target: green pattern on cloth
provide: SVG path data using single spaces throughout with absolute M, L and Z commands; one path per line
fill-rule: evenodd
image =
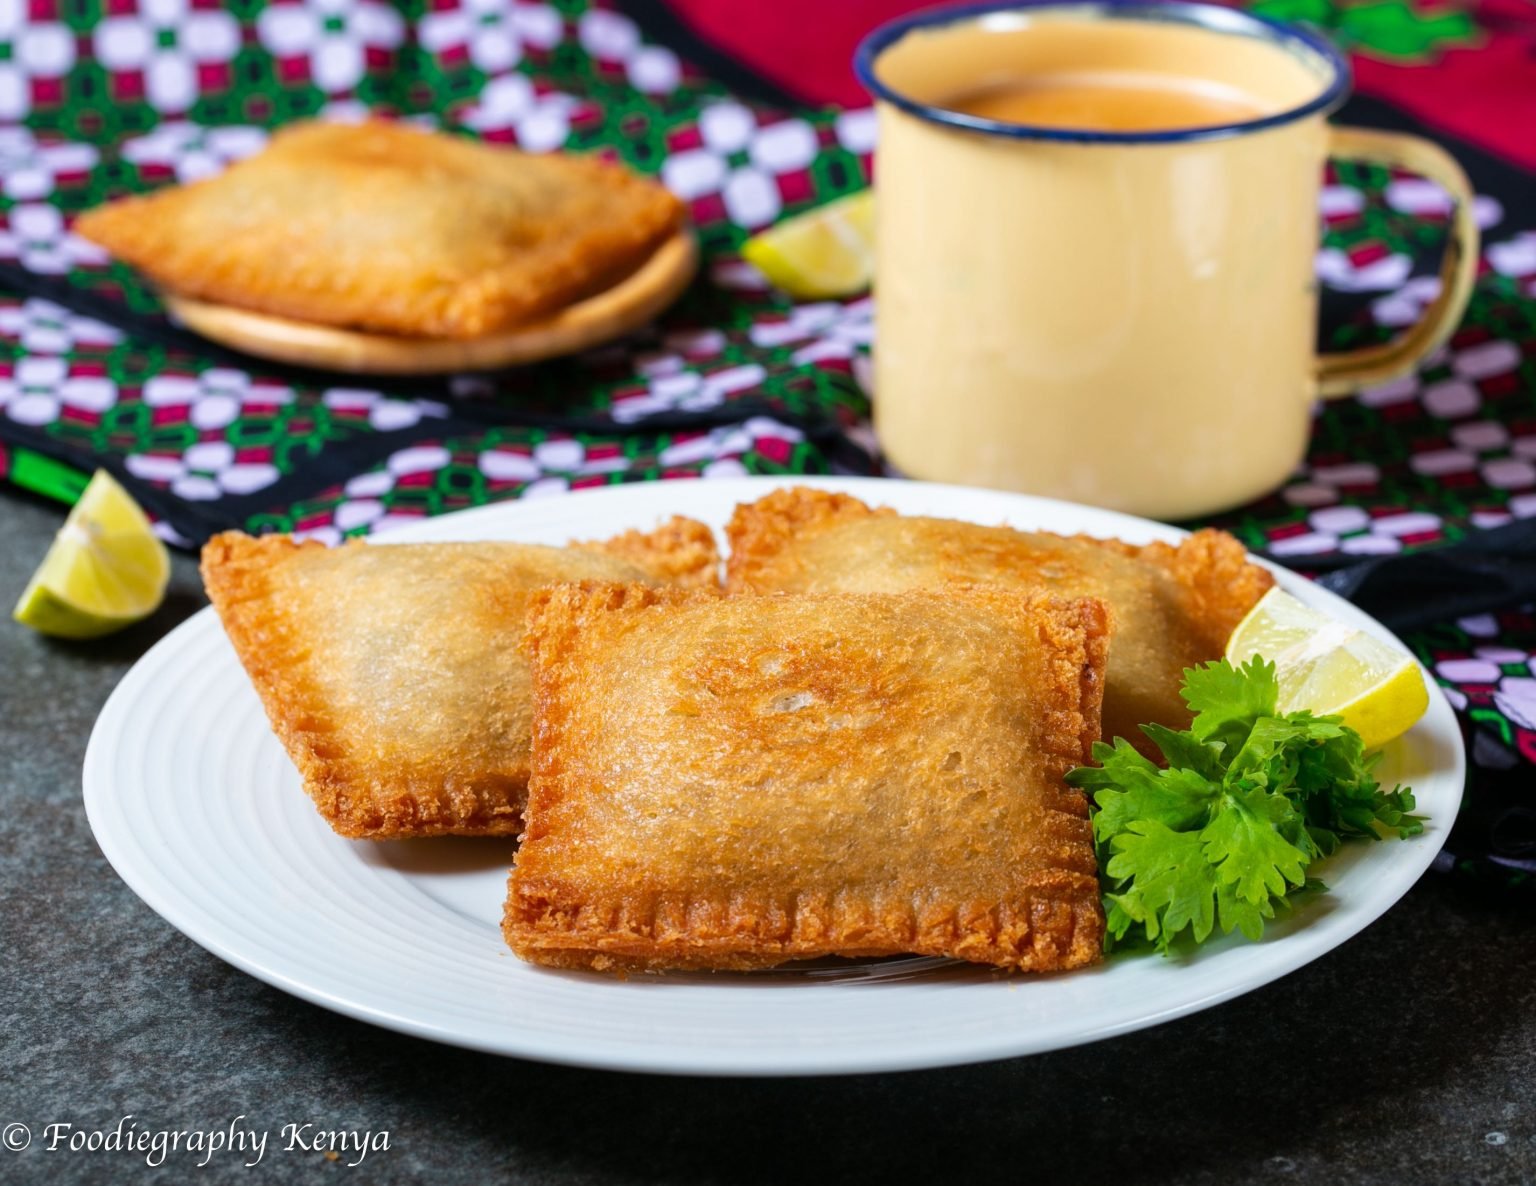
M 1286 22 L 1303 22 L 1329 31 L 1343 48 L 1393 61 L 1420 62 L 1433 61 L 1444 49 L 1476 45 L 1480 39 L 1477 23 L 1469 12 L 1451 5 L 1424 5 L 1411 0 L 1368 0 L 1362 3 L 1338 3 L 1334 0 L 1261 0 L 1250 8 L 1259 15 Z

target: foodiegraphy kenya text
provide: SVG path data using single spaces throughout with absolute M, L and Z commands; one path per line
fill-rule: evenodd
M 200 1169 L 209 1165 L 215 1157 L 239 1159 L 245 1167 L 256 1167 L 270 1151 L 314 1153 L 355 1168 L 371 1153 L 390 1150 L 390 1133 L 386 1130 L 366 1130 L 331 1127 L 311 1122 L 287 1122 L 273 1129 L 250 1124 L 243 1113 L 222 1126 L 205 1128 L 150 1127 L 128 1113 L 109 1127 L 53 1120 L 36 1126 L 13 1120 L 0 1127 L 0 1145 L 14 1155 L 31 1157 L 57 1153 L 81 1154 L 128 1153 L 141 1156 L 147 1166 L 160 1166 L 173 1156 L 189 1156 Z

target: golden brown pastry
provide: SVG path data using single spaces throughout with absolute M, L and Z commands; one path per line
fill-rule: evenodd
M 541 964 L 602 970 L 749 969 L 813 956 L 923 953 L 1035 972 L 1076 967 L 1098 958 L 1103 923 L 1086 800 L 1062 780 L 1097 737 L 1107 634 L 1101 603 L 993 587 L 899 594 L 720 598 L 641 586 L 565 585 L 532 596 L 527 641 L 534 671 L 534 754 L 527 828 L 511 877 L 503 932 L 516 954 Z
M 81 215 L 74 228 L 171 292 L 306 322 L 417 337 L 475 338 L 521 324 L 609 285 L 637 266 L 682 223 L 683 205 L 664 188 L 617 165 L 564 154 L 534 155 L 391 122 L 356 125 L 302 123 L 277 134 L 264 151 L 213 178 L 111 203 Z
M 252 538 L 234 531 L 215 536 L 203 550 L 202 571 L 208 592 L 239 657 L 319 811 L 342 836 L 377 838 L 457 834 L 514 834 L 521 830 L 529 767 L 530 694 L 528 665 L 519 648 L 528 591 L 553 582 L 586 579 L 682 583 L 710 589 L 718 583 L 713 537 L 704 525 L 676 518 L 653 533 L 627 533 L 611 543 L 558 548 L 512 543 L 367 545 L 357 540 L 333 549 L 280 536 Z
M 727 593 L 793 591 L 889 592 L 935 586 L 954 580 L 1042 587 L 1060 595 L 1098 597 L 1109 606 L 1115 626 L 1103 712 L 1105 737 L 1123 736 L 1151 754 L 1157 753 L 1137 726 L 1154 721 L 1178 730 L 1191 720 L 1179 694 L 1183 669 L 1221 656 L 1233 628 L 1274 582 L 1265 570 L 1249 562 L 1242 546 L 1228 534 L 1207 528 L 1174 545 L 1159 542 L 1141 546 L 1083 536 L 1068 537 L 943 519 L 901 516 L 887 509 L 873 509 L 850 495 L 790 487 L 736 509 L 728 529 Z

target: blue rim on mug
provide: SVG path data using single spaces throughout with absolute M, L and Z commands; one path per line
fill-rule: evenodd
M 1218 139 L 1260 131 L 1332 111 L 1342 104 L 1351 87 L 1351 72 L 1346 59 L 1326 38 L 1310 30 L 1230 8 L 1184 0 L 989 0 L 985 2 L 922 10 L 880 26 L 859 42 L 852 64 L 860 83 L 877 99 L 928 121 L 961 130 L 1018 139 L 1102 144 L 1163 144 Z M 970 115 L 912 99 L 883 82 L 876 74 L 876 63 L 884 51 L 914 31 L 970 22 L 994 15 L 1044 13 L 1178 24 L 1262 40 L 1306 63 L 1320 63 L 1332 73 L 1321 93 L 1304 104 L 1279 112 L 1236 123 L 1159 131 L 1111 131 L 1040 126 L 1001 121 Z

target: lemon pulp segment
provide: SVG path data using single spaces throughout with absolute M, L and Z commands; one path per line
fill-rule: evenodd
M 97 471 L 78 500 L 22 594 L 12 615 L 17 621 L 43 633 L 66 638 L 90 638 L 109 633 L 143 619 L 161 605 L 171 569 L 165 546 L 154 534 L 148 518 L 129 494 L 105 471 Z
M 1227 645 L 1226 658 L 1237 665 L 1257 654 L 1275 663 L 1279 685 L 1279 712 L 1307 710 L 1317 715 L 1338 715 L 1361 735 L 1367 749 L 1375 749 L 1408 730 L 1428 708 L 1428 690 L 1417 663 L 1408 654 L 1366 632 L 1333 619 L 1277 588 L 1270 590 L 1235 629 Z
M 741 254 L 779 288 L 798 298 L 812 299 L 851 296 L 870 286 L 874 267 L 874 199 L 872 191 L 863 191 L 793 217 L 747 240 Z

